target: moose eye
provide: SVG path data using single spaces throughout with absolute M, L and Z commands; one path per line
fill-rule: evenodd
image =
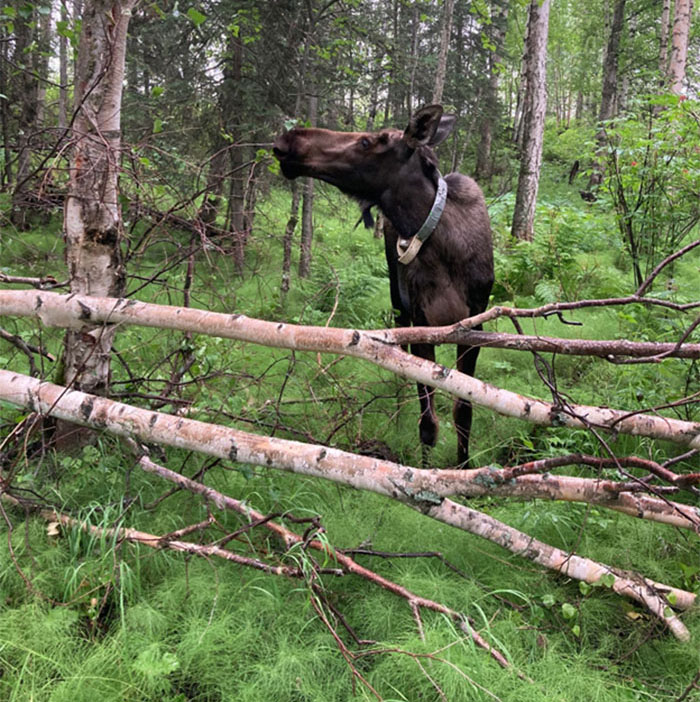
M 370 140 L 365 137 L 364 137 L 360 140 L 360 144 L 363 149 L 368 149 L 370 145 Z

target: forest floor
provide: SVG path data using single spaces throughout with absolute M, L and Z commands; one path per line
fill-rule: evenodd
M 700 668 L 700 620 L 696 611 L 683 617 L 694 641 L 680 644 L 643 610 L 602 587 L 593 588 L 545 571 L 476 537 L 449 528 L 383 498 L 322 481 L 207 458 L 169 448 L 153 454 L 157 461 L 190 477 L 206 469 L 205 483 L 263 512 L 317 520 L 329 545 L 416 557 L 356 556 L 359 563 L 417 593 L 470 616 L 483 637 L 504 654 L 512 666 L 504 671 L 443 614 L 423 613 L 421 632 L 407 602 L 354 575 L 283 578 L 247 568 L 50 526 L 41 518 L 4 505 L 1 513 L 7 537 L 0 539 L 0 699 L 11 701 L 222 701 L 461 700 L 547 701 L 700 700 L 700 689 L 689 687 Z M 183 362 L 190 364 L 177 402 L 166 402 L 161 410 L 264 434 L 321 443 L 420 465 L 414 384 L 354 359 L 263 348 L 219 339 L 131 327 L 117 335 L 113 388 L 118 400 L 150 407 Z M 392 320 L 382 242 L 355 225 L 357 206 L 325 186 L 318 189 L 312 277 L 294 281 L 286 298 L 280 296 L 282 237 L 289 209 L 289 191 L 275 185 L 261 201 L 242 279 L 236 275 L 225 242 L 202 250 L 195 256 L 191 306 L 281 321 L 358 328 L 388 327 Z M 493 302 L 528 307 L 555 300 L 609 297 L 633 293 L 633 279 L 608 201 L 584 202 L 567 182 L 567 164 L 550 158 L 544 172 L 534 243 L 512 243 L 508 231 L 513 194 L 488 196 L 495 236 L 497 276 Z M 14 487 L 98 527 L 125 526 L 165 535 L 209 517 L 202 500 L 143 472 L 122 442 L 103 436 L 76 454 L 13 459 Z M 552 545 L 700 593 L 700 562 L 697 538 L 692 534 L 581 504 L 474 498 L 468 504 Z M 691 362 L 671 359 L 653 366 L 615 366 L 599 359 L 552 358 L 559 386 L 578 403 L 637 409 L 685 395 L 697 369 Z M 477 408 L 472 436 L 475 465 L 506 465 L 537 457 L 601 450 L 589 432 L 538 428 Z M 676 340 L 685 323 L 677 317 L 636 306 L 571 313 L 572 327 L 553 318 L 523 322 L 524 332 L 598 339 Z M 182 305 L 187 261 L 165 270 L 188 246 L 189 234 L 156 234 L 129 264 L 128 295 L 142 301 Z M 59 214 L 24 234 L 2 227 L 0 253 L 3 273 L 52 275 L 65 280 Z M 548 399 L 530 354 L 486 348 L 480 358 L 477 377 L 514 391 Z M 680 260 L 661 284 L 677 300 L 697 298 L 698 255 Z M 437 395 L 442 432 L 429 460 L 437 467 L 454 465 L 456 451 L 449 396 Z M 42 329 L 36 321 L 3 319 L 3 327 L 60 355 L 62 331 Z M 281 546 L 257 530 L 240 533 L 235 546 L 242 554 L 265 553 L 272 564 L 282 559 Z M 667 458 L 682 450 L 640 439 L 617 438 L 619 451 Z M 213 528 L 222 537 L 242 526 L 238 516 L 215 511 Z M 27 413 L 0 404 L 0 430 L 4 437 Z M 3 345 L 0 366 L 28 373 L 25 356 Z M 312 558 L 301 548 L 283 556 L 309 574 Z M 52 380 L 56 365 L 42 358 L 41 374 Z M 451 366 L 453 349 L 442 346 L 437 360 Z M 489 330 L 513 331 L 509 321 L 499 319 Z M 285 522 L 301 534 L 307 525 Z M 343 622 L 366 643 L 355 642 Z

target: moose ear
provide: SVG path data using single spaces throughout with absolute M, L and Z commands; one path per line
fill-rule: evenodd
M 436 146 L 444 141 L 449 135 L 457 118 L 453 115 L 444 115 L 442 105 L 430 105 L 420 109 L 412 116 L 403 136 L 409 147 L 415 149 L 422 145 Z

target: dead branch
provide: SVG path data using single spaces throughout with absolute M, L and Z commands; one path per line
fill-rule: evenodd
M 254 558 L 249 558 L 212 544 L 198 544 L 184 541 L 174 538 L 168 538 L 172 535 L 158 536 L 130 528 L 114 527 L 102 527 L 90 524 L 52 509 L 42 509 L 38 512 L 44 519 L 50 522 L 56 522 L 64 527 L 78 528 L 86 532 L 102 537 L 135 543 L 139 543 L 154 549 L 167 549 L 207 558 L 215 556 L 234 563 L 259 570 L 268 574 L 299 578 L 303 578 L 303 573 L 300 568 L 278 565 L 271 565 Z M 16 506 L 23 506 L 23 502 L 3 491 L 0 495 L 3 501 L 7 501 Z M 201 527 L 200 523 L 195 527 Z
M 13 334 L 0 327 L 0 338 L 6 341 L 16 347 L 26 355 L 30 366 L 30 374 L 37 377 L 38 371 L 34 358 L 34 354 L 42 356 L 53 362 L 56 360 L 54 356 L 40 347 L 27 343 L 18 335 Z
M 616 340 L 600 340 L 572 339 L 543 336 L 525 335 L 473 330 L 453 326 L 444 327 L 412 327 L 396 328 L 392 334 L 397 344 L 416 343 L 455 343 L 477 346 L 484 348 L 500 348 L 525 351 L 534 351 L 564 355 L 577 355 L 598 357 L 613 362 L 626 357 L 630 357 L 647 362 L 657 362 L 667 357 L 694 359 L 700 358 L 700 344 L 688 343 L 634 342 L 622 339 Z
M 40 278 L 21 276 L 11 276 L 0 272 L 0 282 L 4 283 L 13 284 L 31 285 L 38 289 L 51 289 L 55 288 L 68 287 L 69 281 L 58 282 L 53 276 L 47 276 Z
M 476 645 L 487 651 L 504 668 L 511 667 L 504 656 L 481 637 L 475 629 L 475 623 L 460 613 L 440 603 L 416 595 L 406 588 L 397 584 L 362 566 L 346 554 L 317 539 L 307 540 L 307 546 L 322 552 L 342 566 L 345 572 L 357 575 L 405 599 L 415 614 L 420 607 L 448 615 L 460 625 L 468 622 L 468 633 Z M 195 494 L 201 495 L 221 509 L 231 510 L 241 515 L 253 526 L 263 526 L 274 533 L 288 549 L 297 544 L 304 543 L 305 539 L 278 522 L 273 521 L 247 504 L 173 471 L 152 461 L 148 455 L 142 453 L 143 449 L 135 448 L 141 455 L 138 461 L 140 467 L 147 472 L 155 474 Z M 421 619 L 417 614 L 417 622 Z

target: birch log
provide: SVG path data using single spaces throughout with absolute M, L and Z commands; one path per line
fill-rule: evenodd
M 0 371 L 0 398 L 21 406 L 62 419 L 106 430 L 118 435 L 197 451 L 230 460 L 320 477 L 391 497 L 431 517 L 495 542 L 514 553 L 570 577 L 591 583 L 600 581 L 604 576 L 612 577 L 612 589 L 643 604 L 666 624 L 681 641 L 689 638 L 689 632 L 668 605 L 669 600 L 682 609 L 693 606 L 695 594 L 653 582 L 635 574 L 625 574 L 610 567 L 550 546 L 477 511 L 453 502 L 440 494 L 451 473 L 454 481 L 462 471 L 420 470 L 372 458 L 357 456 L 335 449 L 256 435 L 216 425 L 136 408 L 101 397 L 66 388 L 8 371 Z
M 574 405 L 559 407 L 545 401 L 520 395 L 494 386 L 441 365 L 408 354 L 396 345 L 391 330 L 366 331 L 324 328 L 271 322 L 251 318 L 237 314 L 227 314 L 139 302 L 134 300 L 58 294 L 44 291 L 0 291 L 0 314 L 37 316 L 47 325 L 68 328 L 80 327 L 83 323 L 130 324 L 207 334 L 280 348 L 331 353 L 361 358 L 401 376 L 443 390 L 504 415 L 518 418 L 539 425 L 581 428 L 596 427 L 620 433 L 666 440 L 692 448 L 700 448 L 700 424 L 667 417 L 592 406 Z

